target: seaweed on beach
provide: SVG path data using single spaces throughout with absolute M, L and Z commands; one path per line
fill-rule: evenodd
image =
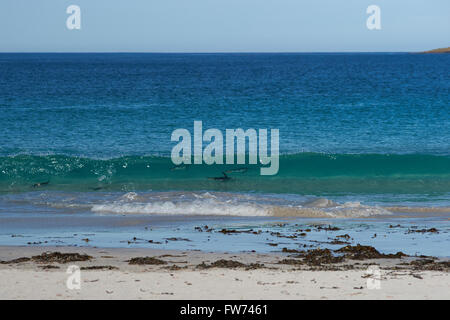
M 279 232 L 270 232 L 270 235 L 273 236 L 280 238 L 296 239 L 297 237 L 297 235 L 284 235 Z
M 279 264 L 298 265 L 306 264 L 309 266 L 321 266 L 325 264 L 333 264 L 342 262 L 345 258 L 341 256 L 334 256 L 331 250 L 327 249 L 321 249 L 319 248 L 306 251 L 290 250 L 283 247 L 283 252 L 296 253 L 295 258 L 300 258 L 303 260 L 293 259 L 285 259 L 278 262 Z
M 353 260 L 377 259 L 387 258 L 394 259 L 404 257 L 408 256 L 402 252 L 398 252 L 395 254 L 385 254 L 381 253 L 373 247 L 369 246 L 363 246 L 358 244 L 355 246 L 348 245 L 337 250 L 335 252 L 343 254 L 343 257 Z
M 294 249 L 289 249 L 285 247 L 283 249 L 282 247 L 282 252 L 285 253 L 301 253 L 305 251 L 302 251 Z
M 435 228 L 432 228 L 428 229 L 407 229 L 409 230 L 405 233 L 423 233 L 421 234 L 426 233 L 439 233 L 439 231 Z
M 426 271 L 435 271 L 450 272 L 450 261 L 448 260 L 440 261 L 436 259 L 439 259 L 435 257 L 423 256 L 418 256 L 417 259 L 413 260 L 409 262 L 405 262 L 399 263 L 395 269 L 401 270 Z
M 298 259 L 283 259 L 278 262 L 278 264 L 295 265 L 302 265 L 305 263 L 302 260 Z
M 342 262 L 345 259 L 341 256 L 334 256 L 331 251 L 332 250 L 327 249 L 323 249 L 317 248 L 319 249 L 312 249 L 298 255 L 297 257 L 302 257 L 307 264 L 311 266 L 319 266 L 325 264 L 333 264 Z
M 162 265 L 167 264 L 167 262 L 153 257 L 135 257 L 137 258 L 133 258 L 128 261 L 130 265 Z
M 196 230 L 200 232 L 206 231 L 204 232 L 209 232 L 213 231 L 213 229 L 208 227 L 208 225 L 205 225 L 205 227 L 204 225 L 202 229 L 202 227 L 198 227 L 198 226 L 194 228 Z
M 38 242 L 27 242 L 28 245 L 39 245 L 44 243 L 48 243 L 48 241 L 42 241 L 44 242 L 40 241 L 36 241 Z
M 15 264 L 19 263 L 26 262 L 30 261 L 31 259 L 27 257 L 22 257 L 20 258 L 19 258 L 7 261 L 0 261 L 0 264 Z
M 221 259 L 221 260 L 216 261 L 208 265 L 204 262 L 203 262 L 196 267 L 203 269 L 218 267 L 223 268 L 240 268 L 245 267 L 245 264 L 242 263 L 237 261 Z
M 225 234 L 237 234 L 242 232 L 232 229 L 222 229 L 219 231 L 218 232 Z
M 214 262 L 210 264 L 206 264 L 205 262 L 200 263 L 202 264 L 197 265 L 197 268 L 203 269 L 216 268 L 244 268 L 247 270 L 257 269 L 260 268 L 264 268 L 264 264 L 255 263 L 247 264 L 242 263 L 237 261 L 221 259 Z
M 8 261 L 0 261 L 0 264 L 13 264 L 31 261 L 39 263 L 51 263 L 55 262 L 60 263 L 65 263 L 79 261 L 87 261 L 93 258 L 85 254 L 73 253 L 48 252 L 46 252 L 40 255 L 32 256 L 32 258 L 24 257 Z
M 51 265 L 43 265 L 45 266 L 40 266 L 41 269 L 45 270 L 56 269 L 60 269 L 60 267 L 59 266 Z
M 307 236 L 307 233 L 299 233 L 299 236 L 303 237 Z
M 322 231 L 320 230 L 329 231 L 337 231 L 341 230 L 340 228 L 333 226 L 329 225 L 325 226 L 319 225 L 312 225 L 310 226 L 317 229 L 315 230 Z
M 345 241 L 344 241 L 337 239 L 331 239 L 333 240 L 329 242 L 330 244 L 337 245 L 349 245 L 352 243 Z
M 176 265 L 173 265 L 169 266 L 163 267 L 163 269 L 166 269 L 170 271 L 176 271 L 184 269 L 186 269 L 189 267 L 187 266 L 183 266 L 183 267 Z
M 353 246 L 349 245 L 333 251 L 339 255 L 335 255 L 330 249 L 322 249 L 318 248 L 305 251 L 283 248 L 282 252 L 295 253 L 293 257 L 294 259 L 285 259 L 278 262 L 279 264 L 298 265 L 305 264 L 312 267 L 322 267 L 326 265 L 338 264 L 345 261 L 345 259 L 355 260 L 376 259 L 387 258 L 396 259 L 408 256 L 400 251 L 395 254 L 385 254 L 381 253 L 371 246 L 363 246 L 359 245 Z
M 119 242 L 130 244 L 140 244 L 147 243 L 158 244 L 162 244 L 162 242 L 158 242 L 153 240 L 151 240 L 142 239 L 134 237 L 130 240 L 121 241 Z
M 189 242 L 192 240 L 185 238 L 179 238 L 174 237 L 170 238 L 166 238 L 167 241 L 185 241 Z
M 34 262 L 43 263 L 52 263 L 54 262 L 59 263 L 63 263 L 83 261 L 88 261 L 92 259 L 92 257 L 88 255 L 84 254 L 74 253 L 70 253 L 50 252 L 45 252 L 40 255 L 34 256 L 31 258 Z
M 224 228 L 217 232 L 227 234 L 237 234 L 244 233 L 255 234 L 259 234 L 261 233 L 260 229 L 259 231 L 255 231 L 252 229 L 247 230 L 243 230 L 227 229 Z
M 101 266 L 89 266 L 79 268 L 82 270 L 117 270 L 120 268 L 113 266 L 99 265 Z
M 450 271 L 450 261 L 436 261 L 433 259 L 418 259 L 420 260 L 415 260 L 410 263 L 410 266 L 412 266 L 414 270 L 425 271 Z

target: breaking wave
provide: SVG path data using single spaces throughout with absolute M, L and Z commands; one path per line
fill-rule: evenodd
M 91 210 L 97 213 L 128 214 L 151 214 L 174 215 L 209 215 L 232 216 L 264 216 L 287 217 L 345 217 L 349 218 L 356 217 L 367 217 L 377 215 L 389 215 L 390 212 L 380 207 L 364 205 L 358 202 L 348 202 L 340 204 L 327 199 L 322 198 L 297 204 L 288 203 L 285 205 L 273 204 L 278 200 L 250 196 L 246 195 L 224 194 L 215 195 L 210 193 L 206 193 L 199 195 L 194 193 L 187 196 L 186 194 L 177 195 L 173 194 L 168 200 L 166 195 L 152 196 L 153 199 L 145 199 L 134 193 L 127 193 L 118 200 L 111 203 L 104 203 L 94 205 Z
M 97 159 L 60 155 L 20 155 L 0 157 L 0 192 L 19 192 L 30 191 L 36 184 L 40 189 L 64 191 L 112 191 L 179 190 L 188 191 L 205 190 L 235 192 L 256 191 L 266 193 L 288 193 L 322 195 L 328 193 L 355 193 L 375 194 L 379 193 L 408 194 L 447 192 L 450 188 L 450 156 L 410 154 L 341 154 L 300 153 L 280 156 L 279 173 L 274 176 L 260 176 L 260 165 L 190 165 L 174 166 L 169 157 L 153 156 L 128 156 L 111 159 Z M 231 179 L 225 182 L 209 178 L 221 176 L 225 170 Z

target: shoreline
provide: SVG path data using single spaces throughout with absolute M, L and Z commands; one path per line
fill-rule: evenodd
M 127 249 L 140 248 L 144 249 L 189 251 L 198 250 L 209 252 L 225 251 L 239 253 L 255 251 L 259 253 L 280 254 L 285 249 L 324 249 L 337 250 L 347 245 L 362 245 L 371 246 L 384 253 L 393 254 L 399 251 L 409 255 L 426 255 L 445 258 L 450 256 L 446 243 L 450 232 L 449 221 L 446 217 L 428 219 L 418 218 L 372 219 L 368 218 L 354 219 L 344 219 L 240 217 L 202 217 L 112 216 L 53 215 L 49 221 L 50 216 L 20 217 L 1 217 L 0 222 L 0 246 L 22 246 L 44 248 L 61 247 L 84 248 L 120 248 Z
M 335 261 L 315 250 L 313 263 L 306 258 L 300 259 L 294 252 L 284 253 L 229 253 L 129 248 L 121 249 L 78 247 L 20 247 L 0 246 L 0 299 L 195 299 L 382 299 L 450 299 L 449 259 L 433 259 L 433 265 L 428 257 L 409 257 Z M 73 265 L 80 267 L 81 289 L 67 289 L 66 280 L 72 275 L 66 272 Z M 446 264 L 443 270 L 433 270 L 440 262 Z M 53 253 L 45 256 L 45 252 Z

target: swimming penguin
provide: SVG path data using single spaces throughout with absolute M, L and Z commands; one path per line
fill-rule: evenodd
M 222 172 L 223 176 L 224 177 L 210 177 L 208 178 L 214 180 L 219 181 L 227 181 L 231 179 L 225 172 Z
M 45 181 L 47 182 L 43 182 L 37 183 L 32 185 L 33 188 L 42 187 L 40 186 L 48 185 L 49 183 L 49 181 Z
M 188 167 L 185 165 L 177 165 L 179 166 L 175 166 L 170 169 L 171 171 L 186 170 Z
M 226 173 L 243 173 L 247 172 L 248 168 L 246 167 L 241 167 L 243 168 L 239 168 L 231 169 L 224 172 Z

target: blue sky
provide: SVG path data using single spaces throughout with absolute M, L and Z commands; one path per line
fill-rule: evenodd
M 103 52 L 265 52 L 392 51 L 413 51 L 450 46 L 450 0 L 251 0 L 54 0 L 0 0 L 0 52 L 40 51 Z M 370 31 L 366 27 L 366 8 L 373 3 L 381 8 L 381 30 Z M 66 25 L 66 8 L 73 4 L 81 7 L 81 30 L 67 30 Z

